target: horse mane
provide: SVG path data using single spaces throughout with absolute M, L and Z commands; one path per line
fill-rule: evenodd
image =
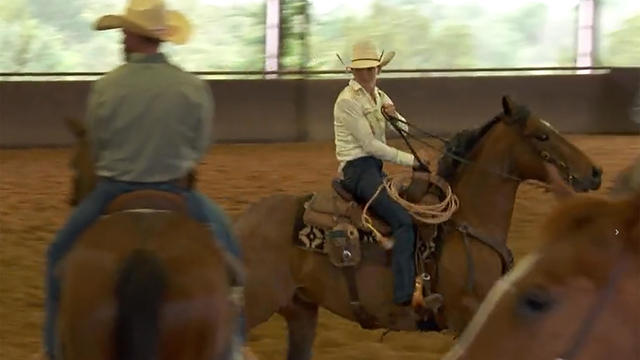
M 452 180 L 462 162 L 452 156 L 448 156 L 451 154 L 457 157 L 465 158 L 478 142 L 494 125 L 500 121 L 500 116 L 496 116 L 483 125 L 482 126 L 470 129 L 465 129 L 456 133 L 446 144 L 438 163 L 438 169 L 437 174 L 448 182 Z
M 444 179 L 448 182 L 452 181 L 453 177 L 457 172 L 462 162 L 454 157 L 461 158 L 466 158 L 477 143 L 497 123 L 501 121 L 501 116 L 507 116 L 509 122 L 524 123 L 529 119 L 531 113 L 527 107 L 522 105 L 516 105 L 508 115 L 503 112 L 497 115 L 483 125 L 473 129 L 465 129 L 455 134 L 446 144 L 443 152 L 438 164 L 438 170 L 437 175 Z

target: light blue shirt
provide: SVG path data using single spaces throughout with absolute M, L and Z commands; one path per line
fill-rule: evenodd
M 145 182 L 162 182 L 182 177 L 195 167 L 211 145 L 213 109 L 213 97 L 207 83 L 169 63 L 162 53 L 150 54 L 132 54 L 127 62 L 107 74 L 95 82 L 90 92 L 86 119 L 88 132 L 92 143 L 97 175 L 124 181 Z

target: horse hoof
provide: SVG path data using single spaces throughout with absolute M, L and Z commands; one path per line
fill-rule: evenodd
M 428 320 L 424 320 L 422 321 L 418 321 L 416 324 L 417 329 L 422 332 L 439 331 L 441 330 L 435 321 Z

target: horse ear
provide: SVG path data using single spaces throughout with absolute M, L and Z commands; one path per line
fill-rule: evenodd
M 514 109 L 514 103 L 512 99 L 507 95 L 502 96 L 502 103 L 503 111 L 505 115 L 509 116 L 513 115 Z
M 503 114 L 506 116 L 502 117 L 502 121 L 509 125 L 514 125 L 514 124 L 522 126 L 526 125 L 526 119 L 520 116 L 516 116 L 517 107 L 518 105 L 512 100 L 510 96 L 504 95 L 502 99 Z
M 556 167 L 550 164 L 546 163 L 544 165 L 546 169 L 547 173 L 547 182 L 549 190 L 554 194 L 556 198 L 560 200 L 569 198 L 575 195 L 575 191 L 563 180 L 558 171 Z
M 68 117 L 64 119 L 67 127 L 72 133 L 76 138 L 80 138 L 84 137 L 86 133 L 86 129 L 83 123 L 79 119 L 71 117 Z

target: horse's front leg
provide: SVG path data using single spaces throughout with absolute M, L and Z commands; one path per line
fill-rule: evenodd
M 318 314 L 318 305 L 303 301 L 295 294 L 290 303 L 278 311 L 286 320 L 288 327 L 288 351 L 287 360 L 311 360 L 313 342 L 315 338 Z

